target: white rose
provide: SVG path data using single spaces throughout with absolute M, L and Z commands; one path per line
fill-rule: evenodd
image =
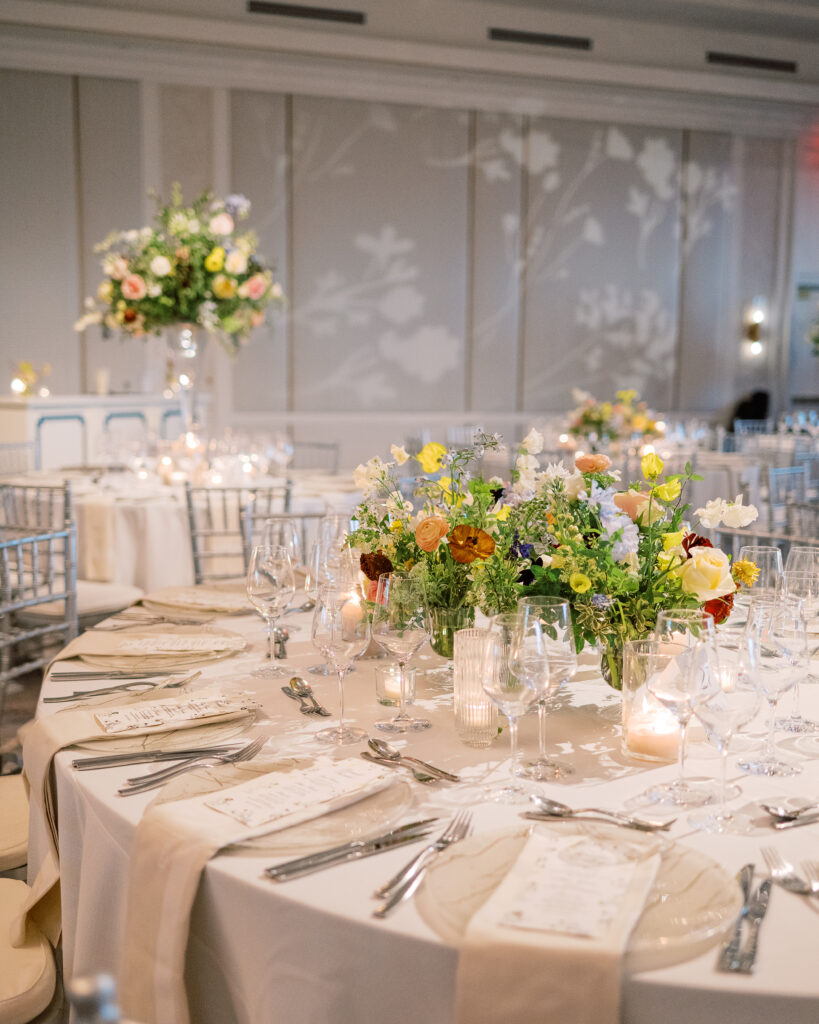
M 522 454 L 517 457 L 516 466 L 521 475 L 527 475 L 534 474 L 539 468 L 539 463 L 534 454 Z
M 403 465 L 409 460 L 409 455 L 403 447 L 393 444 L 390 449 L 391 454 L 399 466 Z
M 234 228 L 234 222 L 232 217 L 227 212 L 221 212 L 212 217 L 209 223 L 209 230 L 212 234 L 219 235 L 230 235 Z
M 151 273 L 155 276 L 160 278 L 168 275 L 171 270 L 171 264 L 167 257 L 163 255 L 157 255 L 151 260 L 150 267 Z
M 758 515 L 758 510 L 753 504 L 746 506 L 742 504 L 742 495 L 738 495 L 734 503 L 727 502 L 723 511 L 723 521 L 726 526 L 733 528 L 743 528 L 749 525 L 757 519 Z
M 543 435 L 533 427 L 522 441 L 522 447 L 532 456 L 539 454 L 543 448 Z
M 227 254 L 224 267 L 226 272 L 233 275 L 240 275 L 245 273 L 247 269 L 247 257 L 240 249 L 233 249 Z
M 577 500 L 581 493 L 585 492 L 585 480 L 583 474 L 579 472 L 574 472 L 565 477 L 563 481 L 564 487 L 564 492 L 570 500 Z
M 702 603 L 732 593 L 736 590 L 736 585 L 731 575 L 729 558 L 719 549 L 701 546 L 691 549 L 689 559 L 677 570 L 685 592 L 695 595 Z

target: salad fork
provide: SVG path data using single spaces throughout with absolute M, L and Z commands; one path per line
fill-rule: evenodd
M 762 855 L 770 871 L 773 881 L 788 891 L 803 895 L 810 894 L 812 890 L 811 886 L 801 877 L 797 874 L 793 866 L 782 857 L 778 850 L 773 847 L 767 846 L 761 848 Z
M 224 764 L 234 764 L 252 760 L 261 749 L 265 742 L 264 738 L 259 738 L 236 751 L 222 754 L 206 754 L 190 758 L 183 763 L 150 774 L 129 779 L 124 786 L 118 790 L 118 794 L 124 796 L 145 792 L 163 785 L 172 778 L 198 768 L 207 767 L 214 767 Z
M 819 861 L 807 860 L 802 862 L 802 868 L 806 876 L 809 887 L 812 895 L 819 895 Z

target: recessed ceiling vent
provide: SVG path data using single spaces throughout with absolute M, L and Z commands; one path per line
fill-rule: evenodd
M 308 6 L 297 4 L 270 2 L 266 0 L 248 0 L 247 9 L 249 13 L 264 14 L 321 21 L 362 25 L 366 24 L 366 14 L 360 11 Z
M 499 28 L 489 28 L 487 33 L 490 41 L 520 43 L 546 47 L 588 51 L 592 49 L 593 42 L 591 38 L 531 32 L 518 30 Z
M 708 51 L 706 57 L 707 63 L 725 66 L 793 74 L 798 72 L 798 62 L 783 60 L 755 57 L 745 55 Z

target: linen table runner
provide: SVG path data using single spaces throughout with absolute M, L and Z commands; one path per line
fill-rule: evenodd
M 619 1024 L 621 963 L 629 935 L 640 915 L 660 862 L 657 839 L 604 842 L 590 836 L 535 833 L 530 837 L 510 872 L 469 922 L 459 960 L 456 997 L 456 1024 L 531 1024 L 542 1021 L 578 1024 Z
M 273 772 L 219 791 L 149 808 L 137 827 L 130 856 L 125 931 L 118 975 L 119 1002 L 125 1015 L 146 1024 L 188 1024 L 189 1014 L 184 983 L 184 970 L 190 917 L 202 870 L 219 849 L 307 821 L 360 800 L 394 783 L 394 775 L 377 766 L 351 758 L 291 772 Z

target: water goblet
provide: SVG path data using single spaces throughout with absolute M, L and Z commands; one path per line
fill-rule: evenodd
M 383 731 L 399 734 L 427 729 L 431 726 L 430 720 L 411 717 L 406 710 L 406 691 L 405 668 L 407 661 L 416 654 L 428 639 L 429 631 L 429 619 L 425 589 L 421 580 L 405 572 L 395 571 L 379 575 L 375 602 L 372 615 L 372 636 L 379 645 L 398 662 L 400 678 L 398 711 L 392 718 L 377 722 L 375 726 Z
M 337 726 L 320 731 L 316 739 L 336 745 L 346 745 L 355 743 L 366 737 L 365 730 L 344 725 L 344 676 L 352 660 L 365 651 L 370 641 L 370 627 L 369 618 L 364 609 L 361 593 L 355 588 L 342 589 L 333 584 L 326 584 L 319 588 L 311 629 L 311 638 L 313 643 L 337 673 L 339 698 L 339 721 Z
M 793 687 L 807 672 L 809 663 L 806 631 L 801 602 L 788 596 L 774 600 L 753 600 L 747 630 L 758 638 L 759 650 L 756 672 L 757 683 L 771 711 L 765 747 L 760 757 L 746 757 L 738 762 L 738 768 L 749 773 L 773 776 L 787 776 L 800 773 L 802 766 L 780 756 L 775 748 L 776 708 L 782 694 Z
M 354 589 L 360 575 L 352 550 L 346 546 L 345 541 L 349 527 L 349 517 L 345 515 L 328 515 L 320 521 L 317 539 L 311 550 L 305 592 L 311 596 L 316 597 L 322 585 L 334 585 L 343 590 Z M 312 674 L 325 676 L 332 673 L 333 667 L 328 664 L 319 664 L 308 667 L 307 671 Z
M 259 678 L 270 678 L 289 673 L 277 664 L 275 658 L 275 636 L 276 622 L 295 594 L 295 577 L 289 551 L 284 547 L 262 544 L 255 546 L 252 550 L 247 573 L 246 587 L 249 600 L 267 622 L 269 649 L 269 663 L 251 672 L 252 676 Z
M 783 569 L 782 553 L 779 548 L 769 545 L 744 545 L 739 549 L 738 561 L 749 561 L 755 564 L 759 572 L 752 587 L 742 587 L 735 593 L 731 617 L 737 624 L 746 620 L 752 599 L 775 598 Z
M 541 780 L 552 780 L 572 773 L 573 769 L 567 764 L 550 759 L 547 754 L 546 735 L 546 715 L 548 703 L 577 671 L 577 656 L 569 602 L 556 597 L 537 596 L 523 598 L 518 601 L 518 614 L 523 616 L 522 629 L 524 637 L 528 635 L 544 646 L 548 657 L 549 671 L 544 690 L 536 705 L 538 720 L 538 755 L 536 759 L 527 763 L 522 772 L 526 777 Z
M 518 781 L 518 719 L 533 705 L 540 695 L 534 680 L 549 677 L 548 659 L 542 644 L 529 656 L 530 664 L 528 668 L 522 667 L 527 655 L 521 653 L 523 641 L 519 618 L 516 612 L 496 615 L 492 620 L 487 631 L 482 662 L 482 684 L 484 691 L 506 716 L 509 722 L 510 740 L 510 778 L 508 784 L 490 792 L 491 798 L 499 802 L 516 803 L 527 800 L 527 791 Z
M 811 643 L 811 636 L 814 632 L 819 621 L 819 571 L 799 571 L 786 569 L 780 578 L 779 595 L 796 599 L 802 602 L 803 615 L 805 619 L 810 658 L 817 652 Z M 788 717 L 777 721 L 777 727 L 793 733 L 814 733 L 819 731 L 819 723 L 802 717 L 800 709 L 800 683 L 817 683 L 816 678 L 809 670 L 805 676 L 794 684 L 792 710 Z
M 721 770 L 718 808 L 712 812 L 698 812 L 689 816 L 689 822 L 695 827 L 704 831 L 724 833 L 746 833 L 752 824 L 749 818 L 732 814 L 727 809 L 728 790 L 727 781 L 727 759 L 733 737 L 754 719 L 761 705 L 762 698 L 757 682 L 756 672 L 759 650 L 758 638 L 753 631 L 720 633 L 717 677 L 719 685 L 709 699 L 695 706 L 694 713 L 705 729 L 708 739 L 715 744 L 721 755 Z
M 785 572 L 793 571 L 800 572 L 819 573 L 819 548 L 794 545 L 791 545 L 785 562 Z
M 263 523 L 260 542 L 264 544 L 279 546 L 287 549 L 290 553 L 293 567 L 303 565 L 303 556 L 301 532 L 295 520 L 286 514 L 276 514 L 266 518 Z

